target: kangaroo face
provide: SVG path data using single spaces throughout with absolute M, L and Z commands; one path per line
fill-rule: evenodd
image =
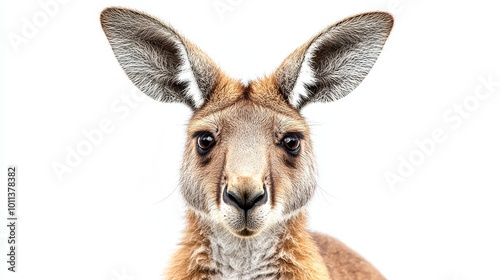
M 220 223 L 233 233 L 240 236 L 250 236 L 258 233 L 268 226 L 281 221 L 300 208 L 311 198 L 315 187 L 314 162 L 308 128 L 304 120 L 299 113 L 284 102 L 280 111 L 267 107 L 252 99 L 252 92 L 248 92 L 246 98 L 240 93 L 242 97 L 231 106 L 221 110 L 205 110 L 195 114 L 188 126 L 188 136 L 182 171 L 182 192 L 188 203 L 215 222 Z
M 377 12 L 358 15 L 329 26 L 288 56 L 273 74 L 245 85 L 230 78 L 222 72 L 208 56 L 170 27 L 147 15 L 136 11 L 119 8 L 107 8 L 101 15 L 101 23 L 118 61 L 132 82 L 147 95 L 162 102 L 184 102 L 194 111 L 188 127 L 187 140 L 181 174 L 181 191 L 190 208 L 204 218 L 225 228 L 234 235 L 242 237 L 255 235 L 272 226 L 288 219 L 308 202 L 315 190 L 315 167 L 308 127 L 300 113 L 300 109 L 309 103 L 335 101 L 347 95 L 358 86 L 373 66 L 391 30 L 393 21 L 389 14 Z

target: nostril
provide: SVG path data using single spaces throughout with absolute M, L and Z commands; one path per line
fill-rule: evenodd
M 234 192 L 233 191 L 229 191 L 228 192 L 227 187 L 224 188 L 223 197 L 223 201 L 226 203 L 234 206 L 241 209 L 244 209 L 244 200 Z
M 266 203 L 267 201 L 267 191 L 265 187 L 264 186 L 263 193 L 256 193 L 251 201 L 250 199 L 249 202 L 249 209 L 254 207 L 255 206 L 260 206 Z
M 231 190 L 229 190 L 225 186 L 223 193 L 223 201 L 228 204 L 245 211 L 252 209 L 253 207 L 262 205 L 266 203 L 268 197 L 266 188 L 263 189 L 263 192 L 258 192 L 250 194 L 245 193 L 241 195 Z

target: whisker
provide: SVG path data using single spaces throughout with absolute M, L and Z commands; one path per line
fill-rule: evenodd
M 318 184 L 317 186 L 320 191 L 320 193 L 323 198 L 328 205 L 332 205 L 328 199 L 327 197 L 328 195 L 331 198 L 337 199 L 339 198 L 335 196 L 326 191 L 326 189 L 325 189 Z M 327 196 L 325 196 L 326 194 Z
M 162 199 L 158 201 L 153 203 L 153 205 L 157 204 L 166 200 L 167 199 L 177 190 L 178 186 L 177 184 L 172 191 L 165 197 Z

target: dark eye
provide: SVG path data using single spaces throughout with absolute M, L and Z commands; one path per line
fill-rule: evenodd
M 208 132 L 202 132 L 197 138 L 197 149 L 199 153 L 199 154 L 203 155 L 209 152 L 215 144 L 215 140 L 212 134 Z
M 290 133 L 285 135 L 281 143 L 282 146 L 284 147 L 286 151 L 292 155 L 297 155 L 300 149 L 300 137 L 294 133 Z

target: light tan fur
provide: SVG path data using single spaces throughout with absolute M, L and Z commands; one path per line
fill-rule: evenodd
M 280 258 L 277 263 L 279 267 L 280 275 L 279 279 L 298 279 L 369 280 L 385 279 L 372 265 L 338 240 L 320 233 L 312 233 L 307 230 L 307 217 L 306 210 L 301 210 L 297 215 L 287 221 L 284 226 L 285 231 L 280 234 L 279 252 Z M 265 115 L 262 119 L 273 119 L 278 116 L 286 118 L 286 123 L 296 131 L 304 133 L 306 140 L 310 137 L 307 125 L 296 109 L 293 108 L 279 97 L 274 78 L 270 76 L 253 82 L 248 86 L 252 89 L 247 99 L 243 97 L 244 86 L 236 81 L 225 79 L 225 84 L 221 88 L 228 91 L 215 92 L 214 97 L 223 99 L 215 103 L 207 103 L 195 113 L 188 126 L 188 135 L 201 130 L 206 130 L 208 126 L 212 125 L 215 118 L 229 120 L 232 114 L 245 114 L 246 107 L 252 107 L 251 111 L 263 110 Z M 187 226 L 179 249 L 175 254 L 166 273 L 166 279 L 208 279 L 215 273 L 210 269 L 215 266 L 211 262 L 207 236 L 213 234 L 208 224 L 193 211 L 188 211 L 187 218 Z M 189 146 L 189 138 L 185 156 L 185 162 L 196 162 L 196 156 L 192 152 L 195 147 Z M 218 163 L 213 165 L 214 170 L 206 169 L 196 169 L 205 174 L 204 179 L 210 179 L 210 174 L 217 174 Z M 288 183 L 281 187 L 275 186 L 279 196 L 294 191 L 287 188 Z M 245 124 L 239 123 L 225 123 L 224 126 L 238 128 Z M 296 176 L 292 172 L 283 177 L 292 177 Z M 273 134 L 273 130 L 269 129 L 266 134 Z M 289 169 L 281 167 L 284 173 Z M 212 180 L 218 180 L 216 175 Z

